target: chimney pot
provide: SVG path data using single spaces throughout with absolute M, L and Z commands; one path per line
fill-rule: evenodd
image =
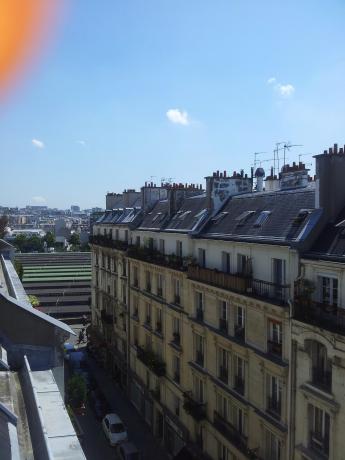
M 338 152 L 338 145 L 339 144 L 335 143 L 333 148 L 334 150 L 334 154 L 337 154 Z
M 324 150 L 324 154 L 327 154 L 328 153 L 327 150 Z
M 222 172 L 220 172 L 220 178 L 224 177 L 223 176 Z
M 340 147 L 339 152 L 339 154 L 343 154 L 343 149 L 344 148 Z
M 329 154 L 333 154 L 333 150 L 331 146 L 329 149 Z
M 226 176 L 226 170 L 224 170 L 223 175 L 225 179 Z
M 218 178 L 219 176 L 219 170 L 217 170 L 216 175 Z

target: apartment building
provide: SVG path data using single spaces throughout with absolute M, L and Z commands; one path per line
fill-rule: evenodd
M 340 273 L 337 281 L 323 281 L 322 270 L 315 276 L 315 260 L 310 255 L 319 242 L 325 239 L 324 232 L 328 225 L 339 224 L 345 191 L 335 183 L 329 188 L 329 176 L 339 181 L 345 170 L 344 150 L 335 148 L 316 157 L 317 167 L 316 181 L 310 179 L 304 164 L 284 166 L 278 177 L 268 176 L 263 190 L 263 170 L 258 168 L 256 192 L 252 187 L 252 177 L 235 173 L 231 176 L 217 172 L 206 178 L 206 192 L 195 186 L 168 185 L 160 195 L 145 201 L 148 186 L 143 188 L 141 207 L 127 229 L 123 222 L 116 235 L 117 223 L 105 220 L 116 214 L 123 217 L 129 211 L 122 208 L 111 210 L 95 225 L 92 250 L 95 286 L 92 305 L 94 326 L 106 348 L 120 337 L 126 342 L 122 380 L 126 382 L 129 397 L 155 434 L 175 458 L 208 458 L 220 460 L 255 459 L 280 460 L 316 458 L 315 448 L 310 452 L 310 433 L 327 436 L 342 419 L 332 417 L 324 402 L 318 406 L 325 416 L 306 405 L 305 387 L 312 381 L 306 366 L 305 348 L 323 363 L 332 359 L 332 371 L 341 373 L 341 337 L 334 342 L 334 330 L 319 332 L 319 343 L 327 347 L 327 360 L 323 347 L 309 343 L 315 331 L 302 334 L 298 328 L 316 328 L 314 322 L 306 326 L 304 304 L 298 304 L 302 276 L 310 276 L 319 287 L 323 282 L 325 295 L 336 298 L 340 308 Z M 116 283 L 123 282 L 126 289 L 126 329 L 118 332 L 115 296 L 104 302 L 110 282 L 104 266 L 108 263 L 104 257 L 120 257 L 127 272 Z M 322 458 L 342 458 L 329 448 L 321 452 Z M 322 432 L 314 426 L 316 422 L 324 427 Z M 336 397 L 341 400 L 341 383 Z M 325 270 L 334 274 L 335 267 Z

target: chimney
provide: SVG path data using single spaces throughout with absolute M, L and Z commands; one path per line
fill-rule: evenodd
M 242 174 L 237 174 L 234 170 L 233 176 L 228 176 L 225 170 L 224 174 L 219 174 L 219 170 L 211 176 L 206 176 L 206 202 L 207 208 L 213 212 L 216 212 L 229 197 L 231 196 L 252 192 L 252 179 L 244 176 L 244 172 L 242 169 Z
M 339 150 L 336 143 L 333 148 L 329 148 L 329 153 L 326 151 L 322 154 L 315 156 L 316 162 L 316 185 L 315 204 L 316 208 L 323 208 L 327 219 L 332 222 L 335 220 L 344 206 L 345 200 L 345 160 L 344 149 Z
M 289 164 L 283 165 L 280 176 L 280 189 L 283 190 L 298 188 L 306 187 L 308 184 L 308 172 L 309 170 L 305 168 L 305 164 L 301 162 L 297 165 L 294 161 L 291 167 Z

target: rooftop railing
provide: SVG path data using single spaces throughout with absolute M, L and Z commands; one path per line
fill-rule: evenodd
M 294 302 L 294 319 L 306 323 L 328 330 L 331 332 L 337 333 L 345 335 L 345 308 L 341 308 L 336 306 L 332 306 L 327 304 L 297 297 Z
M 119 250 L 126 251 L 128 247 L 128 243 L 127 241 L 115 240 L 110 237 L 111 236 L 105 235 L 94 235 L 89 237 L 89 240 L 90 244 L 93 244 L 101 246 Z

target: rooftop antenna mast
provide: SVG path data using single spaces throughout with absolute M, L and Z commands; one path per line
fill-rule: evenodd
M 257 158 L 258 155 L 262 154 L 266 154 L 268 152 L 261 151 L 263 152 L 254 152 L 254 174 L 255 172 L 256 166 L 259 162 L 259 160 Z
M 283 162 L 284 160 L 283 166 L 285 165 L 286 155 L 286 150 L 288 151 L 291 149 L 289 148 L 303 146 L 302 144 L 291 144 L 290 142 L 286 142 L 288 143 L 285 143 L 283 148 L 284 152 L 283 158 L 284 156 Z
M 279 151 L 282 150 L 282 147 L 279 146 L 287 143 L 284 141 L 281 142 L 276 142 L 276 147 L 273 152 L 274 153 L 274 157 L 273 162 L 274 162 L 273 169 L 273 175 L 276 175 L 276 163 L 277 161 L 277 166 L 278 172 L 279 174 Z
M 299 154 L 298 156 L 299 162 L 301 162 L 301 158 L 302 156 L 306 156 L 313 155 L 313 153 L 307 153 L 303 154 Z

